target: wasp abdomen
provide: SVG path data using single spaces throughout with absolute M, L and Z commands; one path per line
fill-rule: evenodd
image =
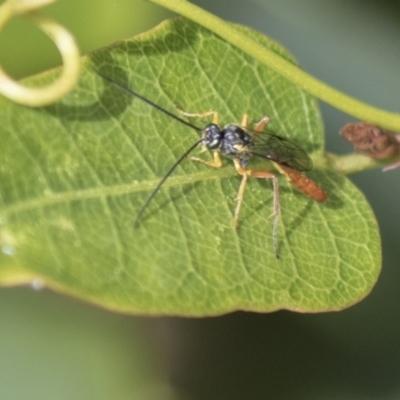
M 283 165 L 279 165 L 280 168 L 294 186 L 300 191 L 306 195 L 314 200 L 321 202 L 326 201 L 328 197 L 325 191 L 318 185 L 312 180 L 298 171 L 289 167 Z

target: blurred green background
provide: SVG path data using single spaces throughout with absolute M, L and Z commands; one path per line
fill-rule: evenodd
M 361 303 L 339 313 L 315 315 L 302 315 L 283 311 L 272 314 L 237 313 L 221 317 L 204 319 L 152 318 L 117 315 L 52 293 L 31 288 L 0 289 L 0 400 L 94 399 L 98 400 L 157 399 L 396 399 L 400 398 L 400 318 L 398 313 L 400 300 L 400 242 L 399 227 L 400 169 L 385 174 L 379 170 L 362 173 L 351 177 L 368 198 L 379 222 L 383 247 L 383 272 L 370 296 Z M 366 102 L 395 112 L 399 112 L 400 7 L 391 2 L 351 0 L 242 0 L 198 0 L 197 4 L 225 19 L 248 25 L 267 34 L 288 48 L 298 59 L 305 70 L 331 85 Z M 46 14 L 58 20 L 73 31 L 84 53 L 148 29 L 170 14 L 141 0 L 61 0 L 46 9 Z M 16 77 L 23 77 L 56 65 L 60 58 L 49 40 L 21 19 L 9 23 L 0 36 L 0 60 L 10 74 Z M 354 119 L 321 103 L 326 128 L 328 152 L 346 153 L 352 150 L 337 134 L 340 127 Z

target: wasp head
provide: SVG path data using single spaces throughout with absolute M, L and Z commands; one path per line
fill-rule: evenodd
M 220 145 L 222 138 L 222 134 L 221 130 L 218 125 L 212 123 L 210 124 L 209 124 L 203 129 L 202 134 L 203 145 L 208 149 L 213 150 L 217 149 Z

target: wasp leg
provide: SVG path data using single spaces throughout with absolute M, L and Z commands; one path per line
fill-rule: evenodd
M 257 124 L 254 129 L 254 133 L 252 137 L 254 139 L 256 139 L 262 131 L 265 126 L 269 121 L 271 119 L 267 116 L 264 116 Z
M 222 162 L 219 151 L 214 151 L 213 154 L 213 160 L 209 161 L 205 160 L 201 158 L 195 157 L 188 157 L 191 161 L 195 161 L 200 162 L 214 168 L 219 168 L 222 166 Z
M 273 245 L 276 258 L 279 258 L 278 247 L 278 242 L 277 237 L 279 221 L 280 210 L 279 195 L 279 186 L 278 181 L 276 177 L 273 173 L 266 171 L 259 170 L 255 171 L 246 169 L 241 166 L 239 160 L 234 160 L 235 167 L 238 173 L 243 176 L 241 184 L 239 190 L 237 200 L 237 204 L 234 215 L 234 225 L 237 230 L 238 226 L 238 218 L 243 200 L 247 180 L 249 176 L 257 178 L 272 179 L 273 185 L 273 212 L 271 216 L 274 216 L 273 230 L 272 234 L 273 240 Z
M 243 202 L 245 188 L 247 183 L 247 180 L 249 175 L 247 174 L 241 174 L 242 176 L 242 180 L 239 189 L 237 197 L 237 203 L 236 208 L 234 214 L 234 225 L 235 229 L 238 229 L 238 218 L 240 211 L 242 202 Z
M 246 114 L 244 114 L 242 118 L 242 120 L 240 126 L 244 128 L 247 128 L 248 124 L 248 115 Z
M 215 111 L 209 111 L 201 113 L 189 113 L 185 111 L 178 106 L 175 106 L 178 112 L 183 115 L 190 118 L 204 118 L 208 117 L 212 115 L 213 117 L 213 123 L 218 125 L 219 121 L 219 117 L 217 112 Z

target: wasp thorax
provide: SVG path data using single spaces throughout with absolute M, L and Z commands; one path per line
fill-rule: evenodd
M 218 125 L 211 123 L 213 124 L 209 124 L 204 128 L 203 133 L 203 138 L 204 144 L 207 148 L 212 150 L 218 148 L 221 142 L 222 138 L 222 134 L 220 129 Z

